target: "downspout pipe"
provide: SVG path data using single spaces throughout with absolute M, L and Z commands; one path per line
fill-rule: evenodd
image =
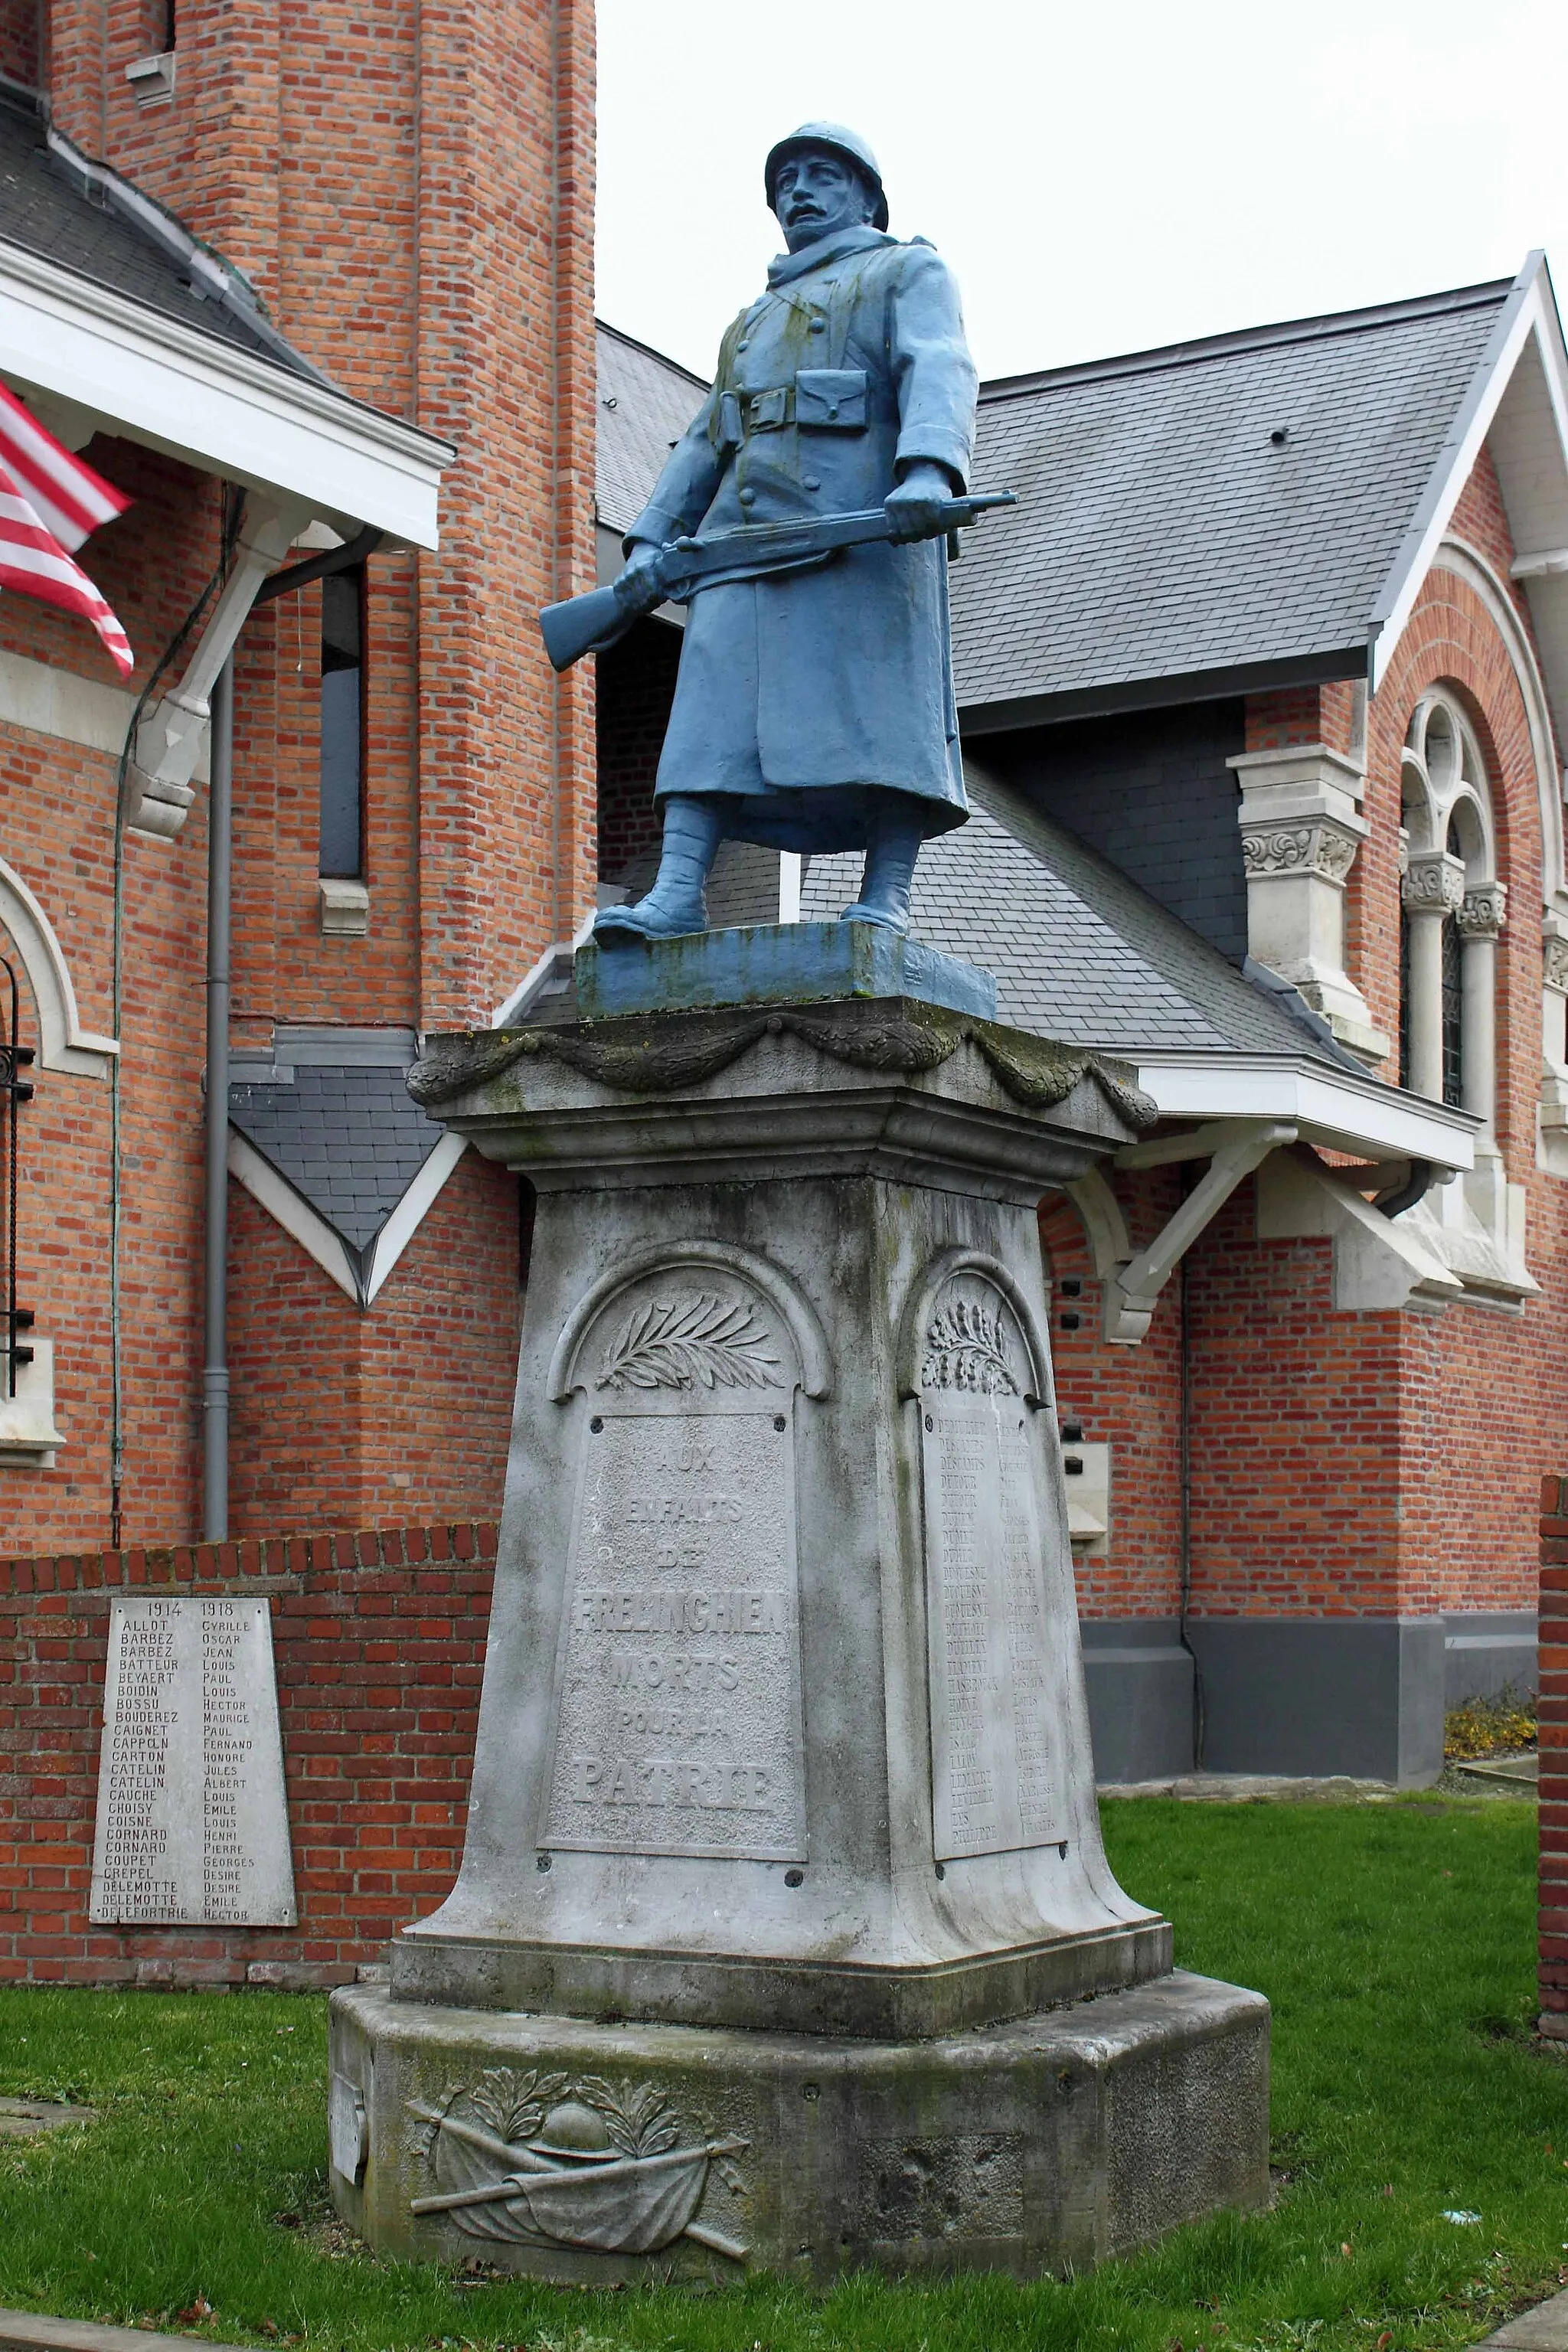
M 205 1196 L 204 1286 L 205 1359 L 203 1379 L 203 1535 L 207 1542 L 226 1542 L 228 1532 L 229 1380 L 226 1348 L 227 1160 L 230 1014 L 232 982 L 233 709 L 233 656 L 225 664 L 211 695 L 206 1005 Z
M 228 1538 L 229 1431 L 230 1384 L 227 1360 L 227 1162 L 230 1017 L 232 991 L 233 719 L 233 655 L 229 655 L 210 694 L 209 853 L 206 992 L 205 1204 L 204 1268 L 203 1471 L 203 1538 L 222 1543 Z M 381 530 L 367 526 L 344 544 L 279 572 L 263 583 L 254 600 L 257 605 L 363 561 L 383 539 Z

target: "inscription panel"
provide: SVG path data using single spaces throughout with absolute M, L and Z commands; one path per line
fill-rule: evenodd
M 921 1418 L 925 1506 L 934 1853 L 939 1861 L 1057 1843 L 1065 1832 L 1058 1752 L 1058 1668 L 1043 1543 L 1039 1436 L 1011 1367 L 1018 1345 L 999 1306 L 948 1294 L 945 1310 L 933 1318 L 922 1368 Z
M 294 1926 L 296 1915 L 268 1607 L 265 1601 L 226 1598 L 112 1598 L 89 1916 L 97 1923 Z
M 542 1843 L 556 1848 L 793 1861 L 805 1858 L 792 1420 L 784 1391 L 759 1411 L 657 1396 L 643 1410 L 595 1412 L 584 1434 L 560 1664 L 554 1763 Z

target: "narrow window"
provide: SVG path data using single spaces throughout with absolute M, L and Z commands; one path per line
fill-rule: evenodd
M 1448 1107 L 1463 1107 L 1462 1004 L 1463 1001 L 1461 972 L 1463 942 L 1455 916 L 1447 915 L 1442 923 L 1441 1005 L 1443 1100 Z
M 1411 919 L 1402 897 L 1399 914 L 1398 951 L 1398 1016 L 1399 1084 L 1407 1090 L 1413 1087 L 1411 1047 Z
M 1448 1107 L 1463 1107 L 1463 998 L 1462 977 L 1463 940 L 1456 917 L 1450 913 L 1443 920 L 1441 966 L 1441 1010 L 1443 1100 Z M 1449 856 L 1463 858 L 1463 844 L 1457 820 L 1451 817 L 1446 830 L 1445 845 Z
M 360 879 L 363 873 L 363 662 L 365 575 L 363 566 L 357 566 L 321 581 L 321 636 L 320 811 L 320 874 L 328 878 Z

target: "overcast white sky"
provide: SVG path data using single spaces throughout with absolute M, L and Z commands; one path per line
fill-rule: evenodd
M 809 116 L 848 121 L 868 136 L 882 164 L 895 234 L 928 236 L 956 268 L 981 373 L 1005 373 L 1514 274 L 1531 246 L 1545 245 L 1568 304 L 1568 5 L 1557 0 L 1125 0 L 1058 10 L 1030 0 L 841 0 L 795 8 L 752 0 L 600 0 L 598 313 L 707 375 L 724 324 L 755 293 L 781 237 L 762 197 L 761 162 L 771 142 Z

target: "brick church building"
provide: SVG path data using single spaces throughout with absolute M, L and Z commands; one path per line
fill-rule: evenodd
M 116 1551 L 172 1576 L 212 1517 L 203 1437 L 226 1391 L 226 1550 L 202 1556 L 204 1576 L 249 1576 L 285 1536 L 373 1530 L 332 1571 L 498 1514 L 530 1227 L 519 1181 L 423 1118 L 402 1085 L 422 1034 L 563 1016 L 573 947 L 598 898 L 637 889 L 656 850 L 652 773 L 679 650 L 679 614 L 649 618 L 596 668 L 552 677 L 533 616 L 600 574 L 706 387 L 592 317 L 592 11 L 585 0 L 459 0 L 447 11 L 241 8 L 211 0 L 2 0 L 0 21 L 0 380 L 133 503 L 82 551 L 138 657 L 125 687 L 83 622 L 8 593 L 0 598 L 0 951 L 17 980 L 15 1226 L 1 1225 L 0 1544 L 16 1591 L 112 1583 Z M 1438 1768 L 1444 1701 L 1533 1676 L 1540 1478 L 1560 1465 L 1568 1384 L 1568 907 L 1560 744 L 1568 722 L 1568 360 L 1543 259 L 1514 279 L 985 385 L 975 478 L 1021 499 L 973 534 L 953 580 L 955 666 L 973 818 L 921 856 L 916 931 L 996 973 L 1005 1020 L 1119 1056 L 1163 1114 L 1152 1138 L 1041 1209 L 1100 1773 L 1117 1781 L 1207 1767 L 1421 1780 Z M 713 882 L 717 922 L 830 919 L 853 896 L 853 864 L 726 849 Z M 226 1244 L 220 1281 L 206 1277 L 209 1004 L 227 992 Z M 41 1722 L 47 1643 L 16 1636 L 11 1745 Z M 232 796 L 230 884 L 208 819 Z

